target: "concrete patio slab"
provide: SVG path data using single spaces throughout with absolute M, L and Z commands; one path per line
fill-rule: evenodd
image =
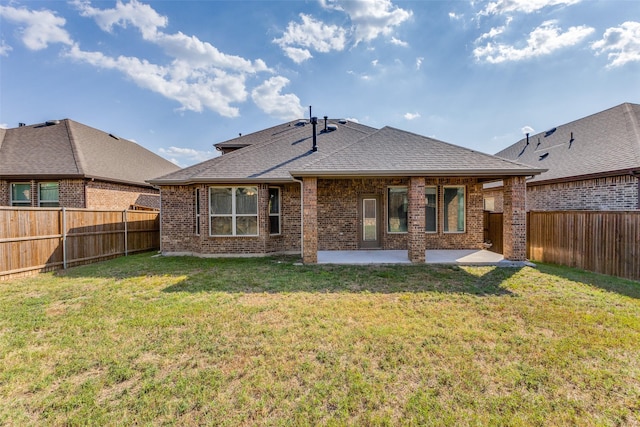
M 446 264 L 461 265 L 518 267 L 527 265 L 534 266 L 533 264 L 526 262 L 516 262 L 506 261 L 502 255 L 486 250 L 426 250 L 426 264 Z M 358 250 L 356 251 L 318 251 L 318 264 L 406 264 L 410 263 L 407 250 Z

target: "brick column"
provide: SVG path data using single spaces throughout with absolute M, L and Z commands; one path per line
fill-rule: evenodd
M 425 177 L 411 177 L 408 190 L 408 254 L 409 260 L 413 263 L 425 263 L 425 258 L 426 243 L 425 228 Z
M 515 261 L 522 261 L 526 260 L 526 184 L 525 177 L 519 176 L 504 179 L 503 192 L 503 255 L 505 259 Z
M 317 263 L 318 240 L 317 219 L 317 178 L 303 178 L 303 239 L 303 263 L 308 264 L 313 264 Z

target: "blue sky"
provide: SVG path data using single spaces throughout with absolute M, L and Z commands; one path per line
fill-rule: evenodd
M 132 140 L 184 167 L 218 155 L 212 144 L 296 118 L 307 117 L 310 104 L 316 117 L 349 118 L 374 127 L 392 126 L 491 154 L 521 139 L 524 131 L 538 132 L 626 102 L 640 103 L 640 0 L 347 1 L 329 0 L 287 1 L 88 1 L 0 1 L 0 127 L 68 118 Z

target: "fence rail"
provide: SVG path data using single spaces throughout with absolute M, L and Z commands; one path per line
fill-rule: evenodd
M 61 208 L 18 208 L 0 207 L 0 280 L 32 272 L 53 270 L 111 258 L 122 255 L 159 248 L 159 212 L 133 210 L 122 211 Z

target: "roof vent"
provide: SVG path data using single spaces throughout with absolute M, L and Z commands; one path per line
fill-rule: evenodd
M 18 125 L 18 127 L 25 127 L 26 125 L 26 123 L 20 122 Z
M 341 119 L 337 121 L 339 122 L 337 123 L 343 124 L 347 124 L 347 120 L 345 119 Z
M 335 124 L 328 124 L 327 127 L 327 132 L 330 132 L 338 130 L 338 126 Z
M 542 160 L 546 158 L 547 156 L 548 158 L 549 152 L 548 152 L 546 153 L 545 153 L 539 156 L 539 160 Z
M 110 133 L 109 134 L 110 137 L 115 139 L 117 140 L 121 139 L 120 138 Z
M 544 137 L 547 137 L 551 135 L 555 132 L 557 128 L 553 127 L 555 128 L 549 129 L 551 130 L 546 131 Z
M 59 124 L 61 122 L 58 120 L 49 120 L 45 122 L 46 126 L 50 126 Z
M 307 121 L 303 119 L 299 120 L 296 124 L 296 126 L 305 126 L 307 123 Z

